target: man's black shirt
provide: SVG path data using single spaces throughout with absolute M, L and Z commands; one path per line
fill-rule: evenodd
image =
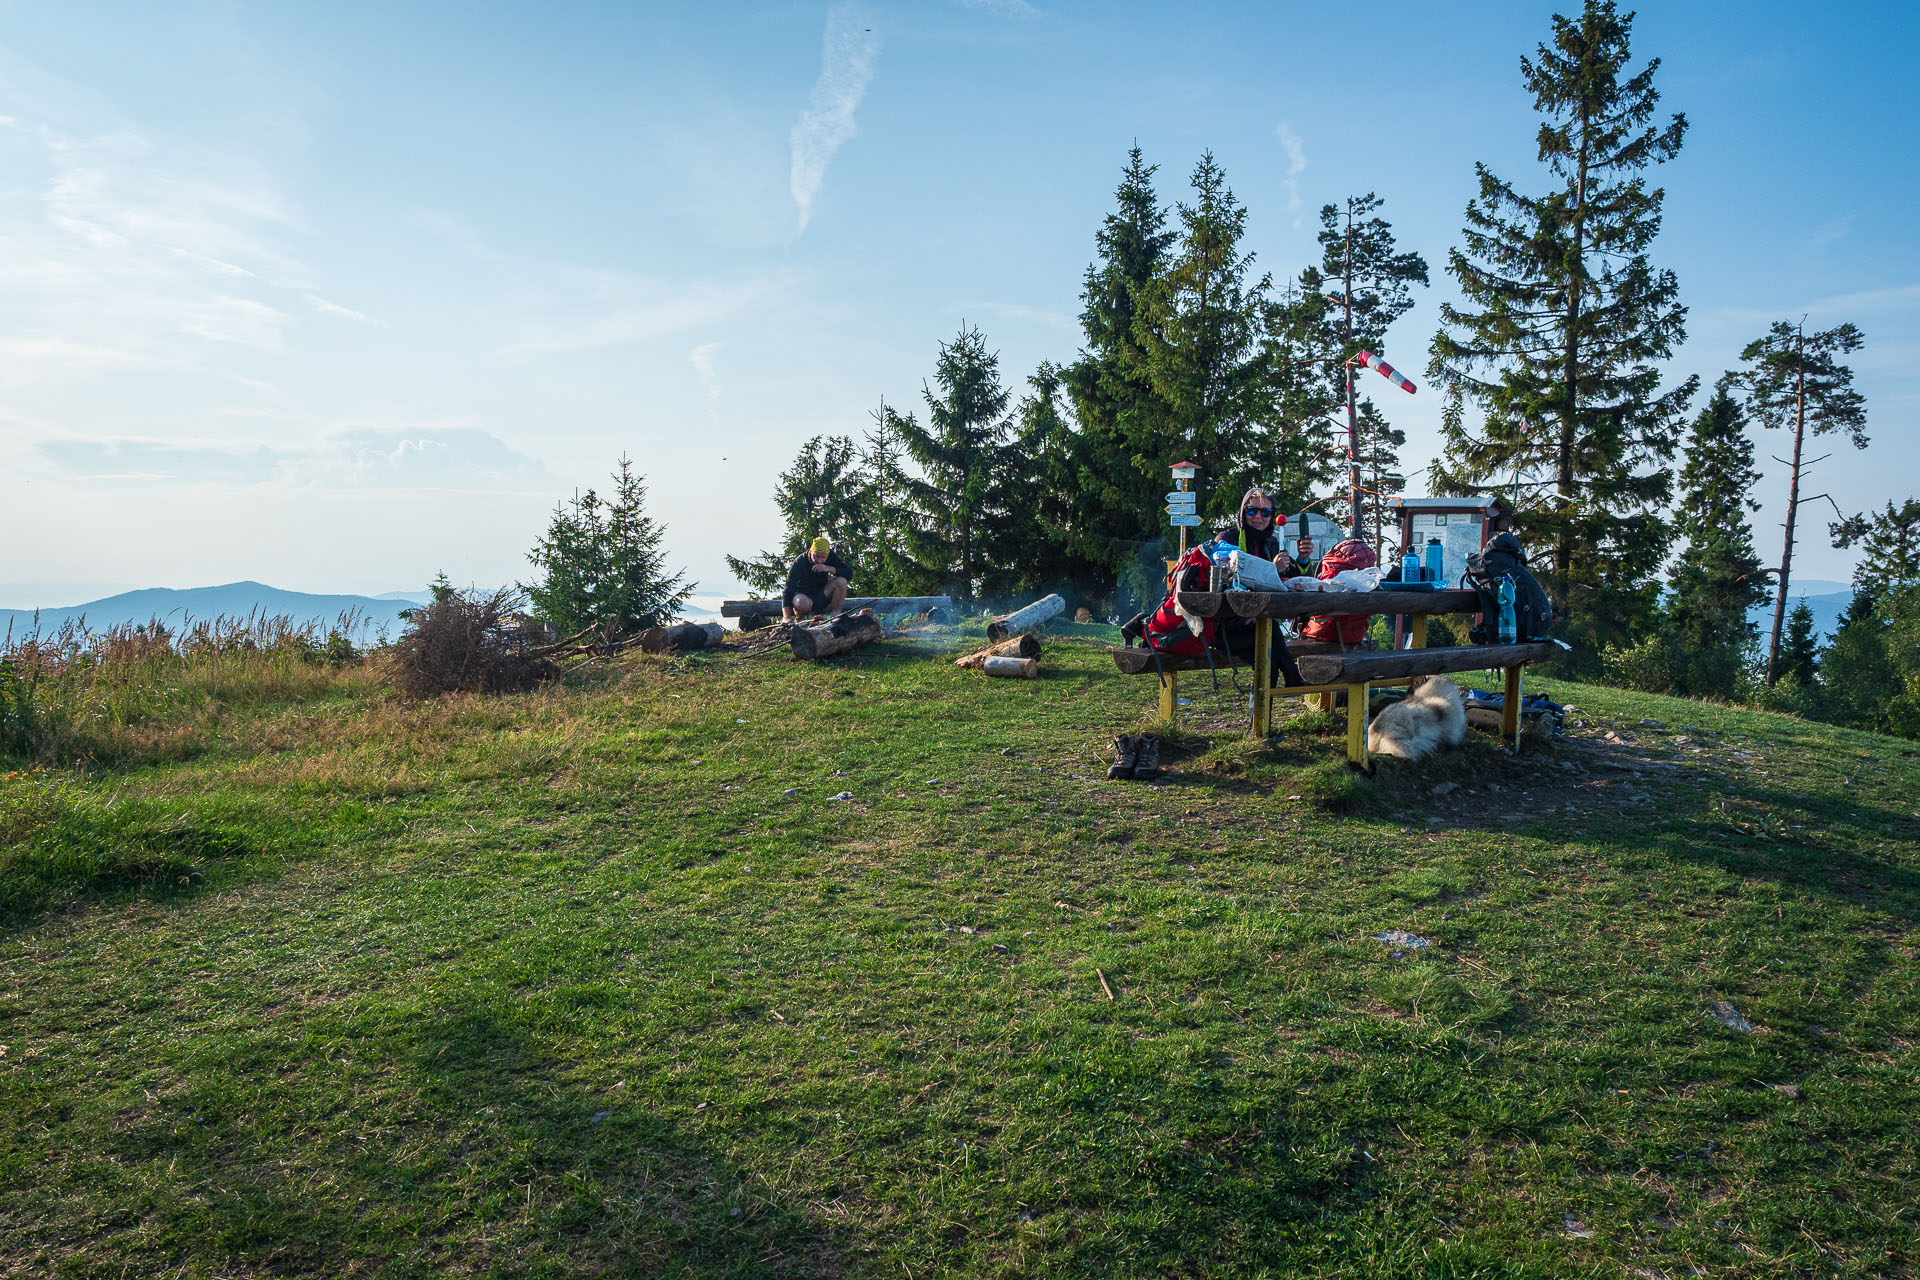
M 806 594 L 817 602 L 824 602 L 826 586 L 835 577 L 851 580 L 852 570 L 835 552 L 829 552 L 825 564 L 833 569 L 832 575 L 817 572 L 809 553 L 802 553 L 790 568 L 783 592 L 783 603 L 790 605 L 795 594 Z

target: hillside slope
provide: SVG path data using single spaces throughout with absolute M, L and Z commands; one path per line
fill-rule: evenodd
M 1920 1111 L 1920 763 L 1911 744 L 1733 709 L 1540 681 L 1575 710 L 1569 739 L 1508 758 L 1482 738 L 1426 767 L 1353 776 L 1331 719 L 1296 719 L 1267 747 L 1237 738 L 1244 701 L 1191 678 L 1193 729 L 1158 785 L 1103 781 L 1112 734 L 1142 724 L 1153 681 L 1122 678 L 1088 640 L 1054 642 L 1039 681 L 993 681 L 950 665 L 951 633 L 923 633 L 820 666 L 774 657 L 631 658 L 537 694 L 401 705 L 356 673 L 311 701 L 228 709 L 166 762 L 101 772 L 17 771 L 0 779 L 0 888 L 11 894 L 0 971 L 0 1273 L 512 1275 L 1912 1276 L 1920 1170 L 1911 1117 Z

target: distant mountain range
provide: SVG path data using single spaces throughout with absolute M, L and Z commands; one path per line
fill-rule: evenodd
M 27 608 L 0 608 L 0 642 L 10 632 L 15 638 L 34 632 L 51 633 L 70 620 L 83 620 L 86 629 L 97 632 L 116 626 L 145 623 L 157 618 L 177 628 L 183 621 L 284 615 L 301 624 L 312 622 L 331 627 L 345 614 L 355 614 L 362 635 L 397 635 L 404 625 L 400 612 L 431 599 L 429 592 L 387 592 L 376 596 L 309 594 L 249 581 L 191 589 L 153 588 L 127 591 L 78 605 L 38 610 Z M 682 611 L 688 619 L 716 618 L 719 598 L 695 597 Z

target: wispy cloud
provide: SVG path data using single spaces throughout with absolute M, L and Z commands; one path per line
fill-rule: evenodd
M 108 367 L 156 367 L 219 374 L 221 347 L 282 352 L 299 304 L 375 324 L 359 312 L 315 294 L 309 271 L 287 247 L 302 235 L 299 219 L 264 172 L 241 160 L 192 152 L 123 125 L 76 131 L 17 112 L 0 119 L 0 161 L 36 199 L 13 201 L 0 210 L 0 256 L 9 262 L 9 344 L 45 357 L 4 376 L 16 384 Z
M 718 324 L 764 303 L 787 286 L 789 277 L 778 275 L 731 282 L 698 281 L 687 285 L 601 272 L 556 269 L 545 288 L 558 290 L 567 297 L 569 309 L 586 308 L 594 313 L 586 320 L 540 324 L 508 351 L 515 356 L 534 356 L 618 346 Z
M 153 481 L 230 486 L 272 485 L 278 488 L 341 489 L 391 488 L 475 491 L 542 489 L 550 487 L 551 473 L 538 461 L 515 450 L 491 433 L 463 426 L 361 427 L 343 428 L 303 442 L 216 441 L 193 439 L 59 436 L 39 442 L 38 453 L 71 478 L 90 481 Z
M 701 344 L 689 352 L 688 359 L 706 392 L 706 399 L 710 402 L 720 399 L 720 392 L 713 361 L 714 354 L 723 345 L 718 341 Z
M 1307 159 L 1302 141 L 1286 121 L 1276 125 L 1276 137 L 1287 157 L 1287 166 L 1282 179 L 1282 186 L 1287 195 L 1287 210 L 1296 211 L 1302 207 L 1303 200 L 1298 179 L 1307 167 Z
M 1026 0 L 959 0 L 964 7 L 1025 18 L 1040 17 L 1041 11 Z
M 830 10 L 823 39 L 821 72 L 812 90 L 808 107 L 791 131 L 791 192 L 799 213 L 799 232 L 807 227 L 828 166 L 840 147 L 858 133 L 855 115 L 871 81 L 882 41 L 866 26 L 851 5 L 841 4 Z

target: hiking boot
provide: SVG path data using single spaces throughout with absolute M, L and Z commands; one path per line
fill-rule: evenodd
M 1116 760 L 1107 770 L 1107 780 L 1117 780 L 1133 778 L 1136 765 L 1138 740 L 1130 736 L 1120 736 L 1115 739 Z
M 1149 736 L 1141 736 L 1136 743 L 1135 759 L 1132 776 L 1137 780 L 1147 781 L 1158 777 L 1163 772 L 1159 766 L 1159 744 L 1156 738 Z
M 1123 639 L 1124 647 L 1131 648 L 1137 643 L 1144 643 L 1144 635 L 1147 618 L 1144 613 L 1137 613 L 1121 627 L 1121 634 Z

